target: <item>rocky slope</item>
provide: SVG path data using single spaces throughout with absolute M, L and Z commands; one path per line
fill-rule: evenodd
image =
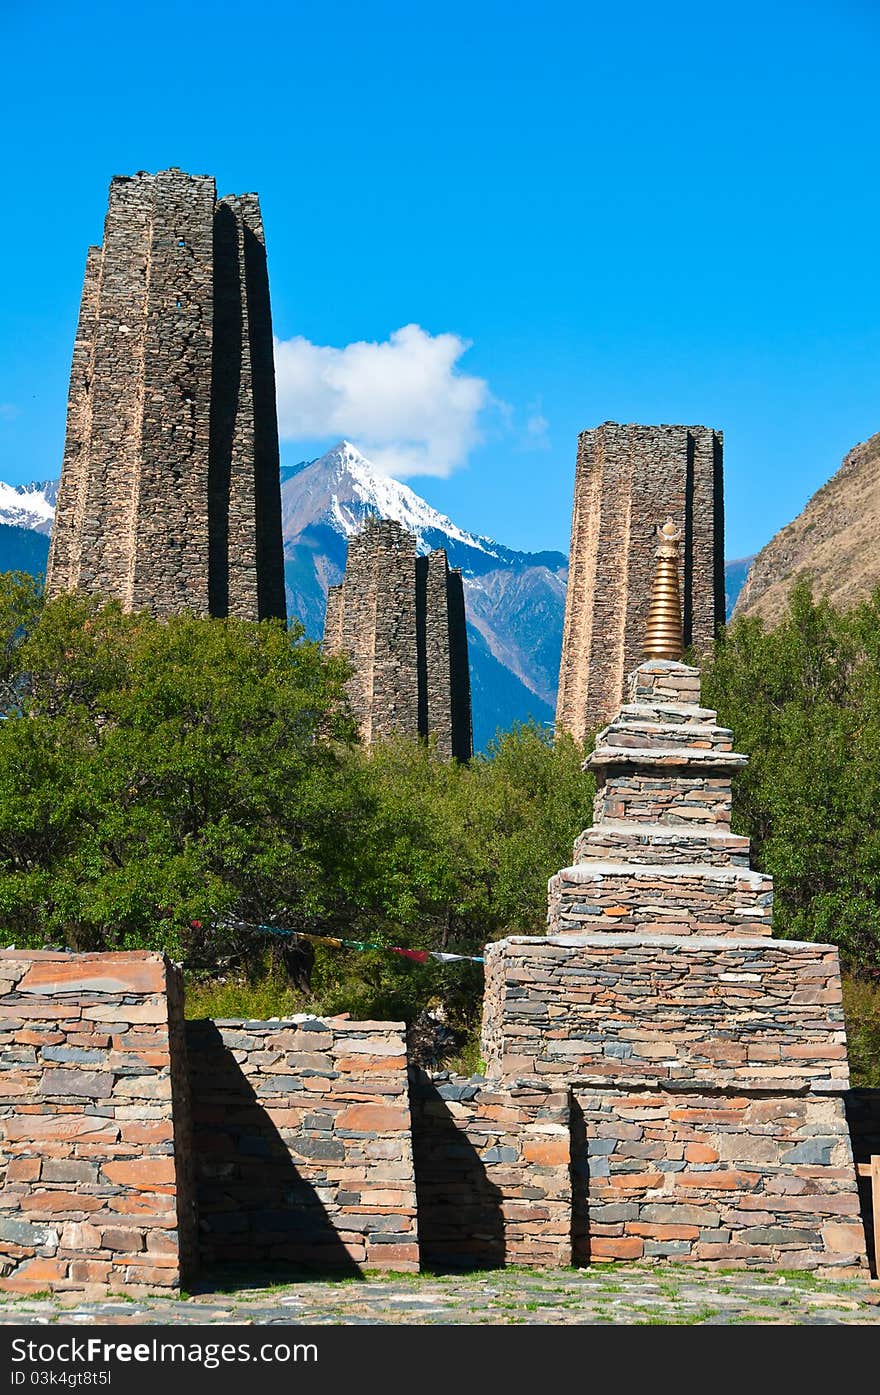
M 734 610 L 734 615 L 761 615 L 769 625 L 777 622 L 784 613 L 791 588 L 798 578 L 811 577 L 815 596 L 824 596 L 843 608 L 854 605 L 880 583 L 880 432 L 852 449 L 832 478 L 813 495 L 800 515 L 776 534 L 755 558 Z

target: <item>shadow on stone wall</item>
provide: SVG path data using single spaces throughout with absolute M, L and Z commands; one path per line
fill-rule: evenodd
M 573 1094 L 570 1101 L 570 1135 L 571 1157 L 570 1167 L 572 1210 L 571 1228 L 572 1262 L 575 1267 L 588 1266 L 590 1262 L 589 1199 L 589 1183 L 590 1175 L 586 1125 L 582 1109 Z
M 467 1133 L 467 1121 L 454 1118 L 454 1092 L 466 1086 L 435 1086 L 423 1072 L 412 1072 L 411 1103 L 420 1254 L 422 1267 L 437 1271 L 503 1268 L 506 1258 L 505 1229 L 501 1190 L 489 1180 L 486 1164 Z
M 288 1146 L 211 1020 L 187 1023 L 199 1229 L 199 1249 L 202 1268 L 248 1265 L 248 1274 L 241 1286 L 257 1285 L 261 1272 L 277 1279 L 308 1271 L 353 1277 L 362 1273 L 342 1243 L 332 1221 L 315 1188 L 297 1169 Z M 315 1160 L 316 1140 L 303 1140 L 308 1143 L 310 1163 Z M 328 1159 L 333 1150 L 332 1141 L 327 1144 Z
M 844 1102 L 855 1164 L 868 1163 L 872 1155 L 880 1155 L 880 1088 L 851 1089 L 844 1094 Z M 872 1189 L 870 1178 L 858 1177 L 858 1185 L 861 1214 L 865 1232 L 869 1263 L 874 1274 L 878 1274 L 876 1255 L 878 1237 L 873 1234 Z

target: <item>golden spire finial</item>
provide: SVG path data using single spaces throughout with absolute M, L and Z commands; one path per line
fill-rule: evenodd
M 671 517 L 662 525 L 655 528 L 658 545 L 655 553 L 656 567 L 643 652 L 644 659 L 661 659 L 680 661 L 683 653 L 683 638 L 679 578 L 679 545 L 683 534 Z

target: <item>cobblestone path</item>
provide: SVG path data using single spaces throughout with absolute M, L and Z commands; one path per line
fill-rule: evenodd
M 360 1280 L 301 1280 L 279 1283 L 242 1282 L 241 1277 L 212 1277 L 211 1285 L 189 1295 L 83 1301 L 46 1295 L 0 1296 L 0 1323 L 55 1324 L 473 1324 L 803 1324 L 807 1325 L 880 1324 L 880 1286 L 860 1280 L 823 1280 L 804 1273 L 709 1273 L 681 1267 L 649 1270 L 630 1266 L 536 1271 L 516 1268 L 465 1275 L 370 1275 Z

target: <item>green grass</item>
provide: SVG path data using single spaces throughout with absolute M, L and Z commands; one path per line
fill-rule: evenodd
M 485 1075 L 486 1071 L 485 1061 L 481 1057 L 481 1044 L 478 1032 L 471 1035 L 458 1053 L 444 1060 L 443 1067 L 457 1074 L 469 1076 L 480 1075 Z

